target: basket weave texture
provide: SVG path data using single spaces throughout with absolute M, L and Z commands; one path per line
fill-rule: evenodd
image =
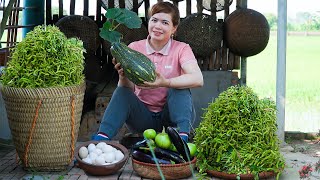
M 73 159 L 74 150 L 80 124 L 85 88 L 84 82 L 82 85 L 66 87 L 52 88 L 38 88 L 30 89 L 24 88 L 2 87 L 1 91 L 4 99 L 13 140 L 18 155 L 25 169 L 30 169 L 38 171 L 64 171 Z
M 177 40 L 184 42 L 190 45 L 194 53 L 198 57 L 204 57 L 202 58 L 209 57 L 213 51 L 221 47 L 221 43 L 223 38 L 223 31 L 222 24 L 216 21 L 215 17 L 205 14 L 201 13 L 197 13 L 188 16 L 181 22 L 177 30 L 176 37 Z
M 203 7 L 207 10 L 212 12 L 216 12 L 221 11 L 227 8 L 232 4 L 233 0 L 203 0 Z M 213 8 L 211 7 L 211 3 L 215 3 L 215 8 Z M 214 1 L 216 2 L 213 2 Z
M 87 54 L 94 54 L 99 46 L 101 40 L 99 34 L 99 30 L 98 26 L 95 22 L 94 20 L 93 20 L 88 17 L 79 15 L 72 15 L 61 18 L 55 25 L 58 26 L 61 31 L 69 38 L 73 37 L 77 37 L 83 41 L 84 47 L 86 50 Z
M 160 164 L 160 167 L 165 179 L 181 179 L 189 177 L 192 175 L 191 167 L 193 171 L 194 170 L 196 161 L 195 157 L 191 162 L 189 162 L 178 164 L 174 164 L 170 165 Z M 156 165 L 156 164 L 147 163 L 139 161 L 135 160 L 137 159 L 132 158 L 132 164 L 134 171 L 138 173 L 141 177 L 152 179 L 161 179 L 161 177 Z

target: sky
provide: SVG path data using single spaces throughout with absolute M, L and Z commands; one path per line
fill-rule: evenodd
M 297 12 L 303 12 L 318 13 L 320 16 L 320 0 L 287 0 L 287 12 L 288 16 L 295 16 Z M 258 11 L 262 13 L 272 13 L 277 14 L 278 9 L 278 0 L 264 0 L 266 1 L 258 0 L 248 0 L 247 3 L 248 8 L 250 8 Z

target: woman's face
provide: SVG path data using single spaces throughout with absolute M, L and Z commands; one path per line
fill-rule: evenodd
M 151 40 L 156 41 L 166 42 L 170 39 L 171 35 L 175 32 L 177 28 L 174 25 L 173 27 L 172 19 L 171 15 L 166 13 L 159 13 L 155 14 L 150 18 L 148 26 L 148 31 L 151 38 Z

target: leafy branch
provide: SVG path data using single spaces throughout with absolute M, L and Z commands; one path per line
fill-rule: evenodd
M 142 23 L 142 21 L 140 17 L 134 12 L 124 8 L 112 8 L 108 9 L 105 15 L 107 19 L 102 28 L 100 28 L 100 35 L 103 39 L 109 41 L 110 43 L 119 42 L 122 38 L 122 34 L 119 32 L 115 30 L 122 24 L 129 28 L 130 29 L 136 28 L 140 28 Z

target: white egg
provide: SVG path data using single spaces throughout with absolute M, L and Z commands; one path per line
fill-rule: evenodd
M 101 149 L 106 145 L 108 145 L 104 142 L 99 142 L 96 146 L 96 148 L 103 150 Z
M 90 145 L 89 143 L 88 149 L 89 153 L 93 152 L 96 148 L 95 144 L 91 143 Z
M 118 150 L 119 149 L 117 149 L 113 147 L 112 146 L 112 151 L 115 152 Z
M 98 156 L 95 152 L 91 152 L 90 154 L 89 152 L 89 158 L 93 161 L 91 162 L 95 162 L 95 160 Z
M 86 158 L 88 155 L 88 149 L 87 148 L 83 146 L 83 148 L 82 146 L 79 150 L 79 157 L 82 159 Z
M 104 153 L 108 153 L 113 151 L 113 147 L 109 145 L 105 145 L 102 150 Z
M 119 161 L 123 159 L 124 158 L 124 154 L 119 150 L 115 151 L 116 162 L 117 161 Z
M 99 156 L 95 159 L 95 164 L 98 165 L 103 165 L 105 162 L 104 156 L 101 155 Z
M 83 161 L 89 164 L 92 164 L 92 160 L 88 157 L 81 160 L 83 160 Z
M 106 162 L 109 163 L 110 163 L 116 160 L 115 158 L 116 158 L 115 154 L 112 152 L 108 153 L 107 152 L 104 156 Z
M 103 153 L 101 149 L 96 148 L 96 149 L 92 151 L 98 155 L 98 156 L 102 154 Z

